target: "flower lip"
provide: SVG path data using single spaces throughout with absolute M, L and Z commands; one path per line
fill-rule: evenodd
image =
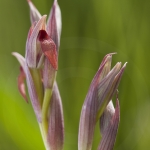
M 58 57 L 55 43 L 54 42 L 49 36 L 45 30 L 40 30 L 37 38 L 40 42 L 41 44 L 41 48 L 44 54 L 49 61 L 53 68 L 56 70 L 58 69 L 58 62 L 57 58 L 58 60 L 57 56 Z
M 41 41 L 48 40 L 49 38 L 49 37 L 45 30 L 40 30 L 38 36 L 38 40 Z

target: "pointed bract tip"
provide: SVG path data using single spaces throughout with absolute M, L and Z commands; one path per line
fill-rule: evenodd
M 46 23 L 47 15 L 43 15 L 41 19 L 42 19 L 43 25 L 44 26 L 43 29 L 45 29 L 46 25 Z
M 18 56 L 18 53 L 16 52 L 12 52 L 11 54 L 16 57 L 17 54 Z
M 45 22 L 46 25 L 46 21 L 47 15 L 44 15 L 40 18 L 44 21 L 42 22 Z
M 16 59 L 17 59 L 24 70 L 25 73 L 25 67 L 24 69 L 25 65 L 25 58 L 20 54 L 16 52 L 12 52 L 12 55 L 16 57 Z
M 46 18 L 47 16 L 48 15 L 43 15 L 42 18 Z
M 99 68 L 103 66 L 106 62 L 109 57 L 111 57 L 112 60 L 112 55 L 117 54 L 115 51 L 114 53 L 110 53 L 106 55 L 105 56 L 103 59 Z
M 105 61 L 107 61 L 105 62 L 111 61 L 112 57 L 112 55 L 108 55 Z
M 54 5 L 58 4 L 57 3 L 57 0 L 54 0 Z
M 105 55 L 105 56 L 102 61 L 99 67 L 100 70 L 101 68 L 102 67 L 107 63 L 108 59 L 112 58 L 111 52 L 110 54 Z
M 122 64 L 122 62 L 118 62 L 117 65 L 118 66 L 120 67 Z
M 28 3 L 32 1 L 31 0 L 27 0 Z
M 123 63 L 120 62 L 116 62 L 118 63 L 114 66 L 114 70 L 115 69 L 119 70 L 121 68 L 121 64 Z
M 18 53 L 16 52 L 12 52 L 11 54 L 17 58 L 17 59 L 20 63 L 20 64 L 22 63 L 18 60 L 24 60 L 24 57 Z
M 123 73 L 125 68 L 126 68 L 127 62 L 126 62 L 121 69 L 120 72 Z
M 110 53 L 107 55 L 114 55 L 118 53 L 116 52 L 112 52 L 114 53 Z
M 113 52 L 112 55 L 117 54 L 117 52 Z
M 111 56 L 117 54 L 116 52 L 112 52 L 114 53 L 110 53 L 106 55 L 105 55 L 104 59 L 108 57 L 109 56 Z
M 102 67 L 104 64 L 105 67 L 109 67 L 110 69 L 112 59 L 112 55 L 108 55 L 105 59 L 103 63 L 100 67 Z
M 123 68 L 125 68 L 128 62 L 124 62 L 126 63 L 123 65 Z

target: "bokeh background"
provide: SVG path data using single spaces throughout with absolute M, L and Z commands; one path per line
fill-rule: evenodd
M 118 52 L 113 57 L 113 65 L 119 61 L 128 63 L 119 88 L 119 96 L 121 111 L 121 120 L 118 134 L 115 146 L 115 150 L 148 150 L 150 146 L 150 97 L 149 93 L 150 89 L 150 73 L 149 69 L 150 59 L 150 0 L 58 0 L 62 14 L 62 32 L 59 59 L 59 68 L 57 78 L 58 83 L 63 103 L 65 126 L 65 137 L 64 150 L 77 150 L 77 145 L 78 127 L 81 109 L 89 86 L 92 79 L 97 70 L 102 59 L 107 53 L 114 52 Z M 16 51 L 24 55 L 25 51 L 25 46 L 27 34 L 30 26 L 29 13 L 29 9 L 26 0 L 0 0 L 0 150 L 44 150 L 44 147 L 34 113 L 31 104 L 27 104 L 20 95 L 17 88 L 17 77 L 19 73 L 19 64 L 15 58 L 10 53 Z M 51 0 L 33 0 L 33 2 L 42 14 L 49 14 L 53 1 Z M 100 139 L 99 130 L 97 124 L 93 145 L 93 150 L 96 150 Z M 115 105 L 115 96 L 113 99 Z

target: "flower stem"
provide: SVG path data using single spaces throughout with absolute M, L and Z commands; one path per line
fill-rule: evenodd
M 46 150 L 50 150 L 50 147 L 47 140 L 48 128 L 48 111 L 50 103 L 50 101 L 52 93 L 52 89 L 45 89 L 44 98 L 42 108 L 42 122 L 40 123 L 39 124 L 43 140 Z
M 42 137 L 44 145 L 46 149 L 46 150 L 50 150 L 50 148 L 48 144 L 46 132 L 44 129 L 44 127 L 42 123 L 39 123 L 39 125 Z

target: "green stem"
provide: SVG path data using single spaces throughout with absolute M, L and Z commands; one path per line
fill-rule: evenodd
M 37 94 L 41 105 L 42 107 L 43 95 L 43 87 L 41 79 L 41 76 L 40 69 L 36 69 L 38 68 L 34 69 L 33 68 L 31 69 L 30 70 L 34 84 L 36 91 Z
M 43 126 L 46 131 L 48 130 L 48 111 L 50 103 L 50 101 L 52 93 L 52 89 L 45 89 L 44 99 L 42 109 L 42 122 Z
M 48 132 L 48 111 L 50 103 L 50 101 L 52 93 L 52 89 L 45 89 L 44 98 L 42 108 L 42 121 L 43 122 L 39 123 L 40 129 L 42 136 L 43 140 L 46 150 L 50 150 L 50 148 L 47 140 Z
M 46 149 L 46 150 L 50 150 L 50 148 L 48 144 L 46 133 L 46 131 L 45 131 L 42 123 L 39 123 L 39 125 L 42 137 L 44 145 Z

